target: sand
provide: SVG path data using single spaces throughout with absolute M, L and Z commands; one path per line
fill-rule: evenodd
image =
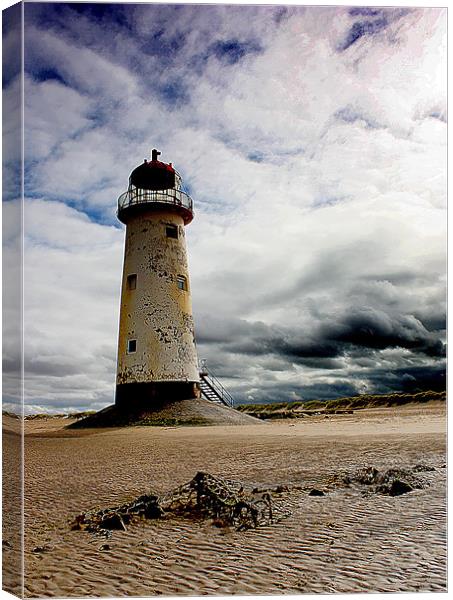
M 194 427 L 139 427 L 105 430 L 64 430 L 67 420 L 26 421 L 25 590 L 26 597 L 47 597 L 330 593 L 335 592 L 446 592 L 446 424 L 444 403 L 386 409 L 360 410 L 351 415 L 315 417 L 253 425 Z M 279 497 L 292 512 L 290 517 L 276 524 L 242 532 L 216 527 L 209 521 L 198 521 L 177 517 L 131 525 L 126 532 L 114 531 L 110 539 L 90 533 L 70 530 L 69 523 L 76 514 L 94 506 L 109 507 L 148 491 L 163 493 L 189 480 L 200 470 L 243 482 L 247 487 L 284 485 L 290 488 Z M 436 468 L 423 475 L 430 486 L 396 497 L 365 493 L 361 488 L 334 485 L 332 477 L 370 465 L 380 468 L 413 466 L 419 462 Z M 314 497 L 307 495 L 312 486 L 326 491 L 326 496 Z

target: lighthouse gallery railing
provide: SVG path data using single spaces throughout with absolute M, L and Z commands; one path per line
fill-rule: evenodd
M 187 193 L 179 189 L 172 188 L 164 190 L 150 190 L 134 188 L 122 194 L 118 199 L 118 212 L 136 204 L 155 203 L 165 203 L 186 208 L 191 211 L 193 211 L 193 201 Z

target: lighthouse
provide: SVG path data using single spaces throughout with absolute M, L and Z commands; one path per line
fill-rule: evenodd
M 193 220 L 193 201 L 183 189 L 181 177 L 172 165 L 159 160 L 160 151 L 153 149 L 151 160 L 146 160 L 130 173 L 128 189 L 118 199 L 118 219 L 126 225 L 118 342 L 116 390 L 115 402 L 118 407 L 133 408 L 152 408 L 165 402 L 199 397 L 199 372 L 195 340 L 185 234 L 185 227 Z

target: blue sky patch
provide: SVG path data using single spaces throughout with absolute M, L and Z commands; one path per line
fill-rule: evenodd
M 36 24 L 48 28 L 60 22 L 62 15 L 72 13 L 75 18 L 79 15 L 83 15 L 93 22 L 102 23 L 110 23 L 122 26 L 128 26 L 129 21 L 128 17 L 130 10 L 127 5 L 119 3 L 93 3 L 89 2 L 53 3 L 37 2 L 35 3 L 26 3 L 25 8 L 25 13 L 27 20 L 32 21 Z
M 447 122 L 447 120 L 446 115 L 444 111 L 437 110 L 433 110 L 427 115 L 431 118 L 439 120 L 445 123 Z
M 342 108 L 335 112 L 334 117 L 338 120 L 348 123 L 352 124 L 358 121 L 363 122 L 367 128 L 374 129 L 379 128 L 379 124 L 375 120 L 368 117 L 359 111 L 356 110 L 350 106 L 345 106 L 347 107 Z
M 262 51 L 262 47 L 258 43 L 253 41 L 241 42 L 236 39 L 232 39 L 228 40 L 215 42 L 210 48 L 212 52 L 220 61 L 230 65 L 232 65 L 238 62 L 249 54 L 256 54 Z
M 382 13 L 382 9 L 381 8 L 371 7 L 354 7 L 350 8 L 349 13 L 352 16 L 376 16 Z
M 319 196 L 314 199 L 312 206 L 313 209 L 326 208 L 337 205 L 341 202 L 345 201 L 347 198 L 344 196 L 326 195 L 324 196 Z
M 149 55 L 157 56 L 162 60 L 163 64 L 168 64 L 172 62 L 174 58 L 182 49 L 185 43 L 185 35 L 180 33 L 167 39 L 165 29 L 162 28 L 153 34 L 143 39 L 140 47 L 143 52 Z
M 381 18 L 374 20 L 358 21 L 353 24 L 347 35 L 346 39 L 342 45 L 340 50 L 345 50 L 355 43 L 364 36 L 371 36 L 377 34 L 388 26 L 388 19 L 383 15 Z
M 33 74 L 35 80 L 40 81 L 46 81 L 53 80 L 63 84 L 67 86 L 68 83 L 60 73 L 55 69 L 51 67 L 43 67 L 45 68 L 40 68 L 36 70 Z
M 158 89 L 158 94 L 160 98 L 168 107 L 173 108 L 189 102 L 190 98 L 189 94 L 186 88 L 182 82 L 176 80 L 165 84 Z
M 247 155 L 248 160 L 252 161 L 253 162 L 260 163 L 264 161 L 265 160 L 265 156 L 263 152 L 257 151 L 253 151 Z

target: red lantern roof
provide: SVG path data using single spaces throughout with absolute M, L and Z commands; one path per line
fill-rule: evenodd
M 175 171 L 171 163 L 167 164 L 158 160 L 159 152 L 153 148 L 151 161 L 144 160 L 144 163 L 132 171 L 130 178 L 130 183 L 137 188 L 142 189 L 157 190 L 170 189 L 175 187 Z

